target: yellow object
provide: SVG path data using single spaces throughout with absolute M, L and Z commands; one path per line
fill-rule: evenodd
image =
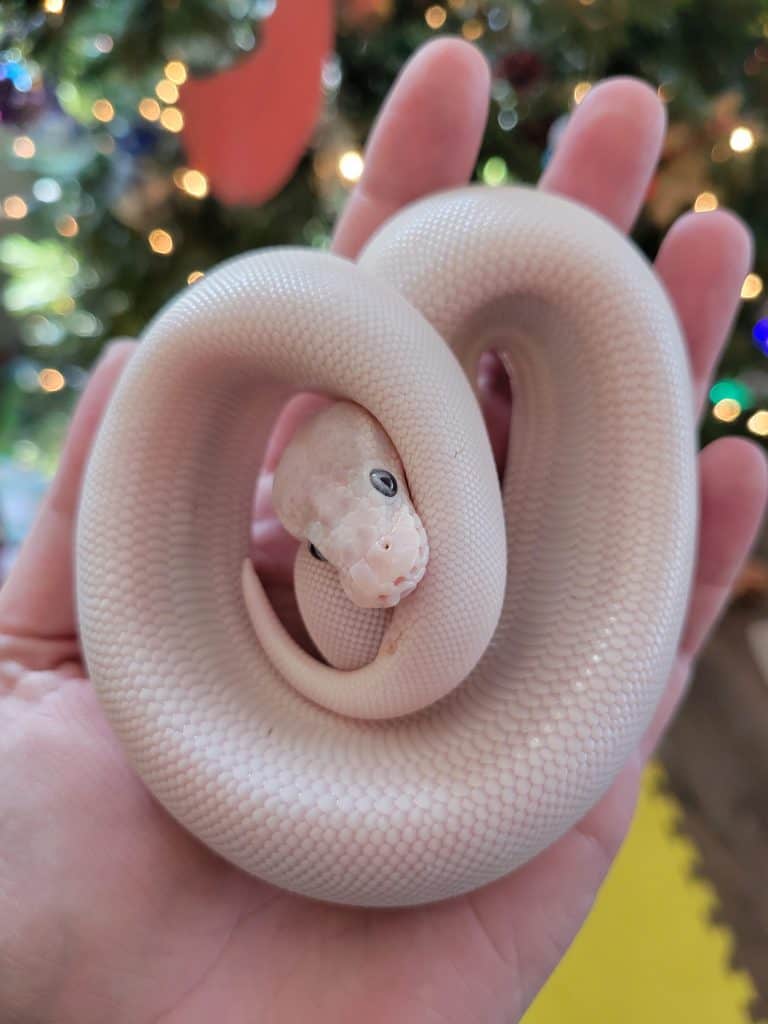
M 699 856 L 693 844 L 678 833 L 683 811 L 677 801 L 659 791 L 665 775 L 659 766 L 653 765 L 647 770 L 633 827 L 587 921 L 562 963 L 523 1019 L 522 1024 L 714 1024 L 755 1024 L 747 1009 L 756 994 L 750 977 L 730 967 L 734 939 L 725 928 L 712 923 L 718 899 L 711 885 L 694 876 Z

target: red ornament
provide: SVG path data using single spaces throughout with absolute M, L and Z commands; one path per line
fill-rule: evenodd
M 274 12 L 265 22 L 258 50 L 233 68 L 208 78 L 191 80 L 182 88 L 181 103 L 185 121 L 184 138 L 189 165 L 206 173 L 213 193 L 225 203 L 263 203 L 279 191 L 291 176 L 309 142 L 318 117 L 322 98 L 321 81 L 322 65 L 333 44 L 333 9 L 331 0 L 280 0 Z
M 505 55 L 499 60 L 496 71 L 497 77 L 504 79 L 521 92 L 534 85 L 545 73 L 545 66 L 542 60 L 534 51 L 523 50 Z

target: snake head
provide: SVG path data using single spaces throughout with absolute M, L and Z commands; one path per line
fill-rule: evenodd
M 430 553 L 426 532 L 410 498 L 403 468 L 396 451 L 380 424 L 365 410 L 353 403 L 338 402 L 322 410 L 298 430 L 282 455 L 274 476 L 273 501 L 278 518 L 293 536 L 306 541 L 313 556 L 337 568 L 340 585 L 353 603 L 363 608 L 390 608 L 413 591 L 424 575 Z

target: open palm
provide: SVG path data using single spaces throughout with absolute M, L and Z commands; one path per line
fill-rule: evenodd
M 95 1024 L 289 1022 L 510 1022 L 518 1019 L 563 954 L 586 915 L 631 820 L 641 768 L 682 695 L 693 659 L 719 611 L 757 526 L 765 502 L 766 474 L 760 451 L 736 439 L 718 442 L 701 455 L 702 521 L 698 569 L 688 625 L 663 705 L 645 741 L 603 801 L 572 831 L 525 868 L 471 895 L 431 907 L 385 912 L 331 907 L 287 895 L 232 868 L 184 832 L 152 798 L 123 756 L 85 676 L 78 645 L 72 574 L 73 525 L 84 461 L 109 395 L 134 346 L 122 341 L 111 347 L 94 373 L 76 414 L 58 475 L 0 599 L 0 1014 L 7 1024 Z M 335 249 L 353 257 L 376 226 L 407 202 L 439 188 L 462 184 L 471 173 L 487 113 L 488 75 L 484 60 L 469 45 L 447 39 L 422 49 L 401 75 L 370 140 L 364 176 L 339 223 Z M 655 166 L 664 133 L 664 111 L 652 90 L 631 80 L 614 80 L 595 89 L 575 114 L 541 185 L 580 200 L 628 230 L 639 208 Z M 687 333 L 699 401 L 730 324 L 750 261 L 749 235 L 735 218 L 723 212 L 685 217 L 670 231 L 657 264 Z M 490 380 L 486 403 L 489 422 L 503 419 L 504 407 Z M 274 595 L 287 593 L 278 558 Z

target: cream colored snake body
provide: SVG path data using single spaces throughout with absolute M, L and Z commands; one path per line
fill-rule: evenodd
M 144 780 L 179 822 L 222 855 L 268 882 L 321 899 L 368 905 L 412 905 L 468 891 L 513 870 L 572 826 L 604 792 L 647 726 L 667 679 L 686 608 L 696 531 L 693 405 L 685 356 L 674 312 L 646 260 L 609 225 L 575 204 L 530 190 L 469 188 L 423 200 L 395 217 L 372 241 L 357 266 L 324 253 L 285 249 L 247 255 L 223 265 L 168 306 L 150 326 L 106 413 L 88 469 L 78 529 L 78 597 L 86 661 L 107 714 Z M 322 634 L 337 629 L 340 651 L 378 649 L 370 662 L 344 672 L 315 660 L 288 637 L 246 562 L 254 482 L 276 414 L 295 391 L 317 391 L 358 403 L 380 423 L 398 453 L 430 545 L 425 577 L 396 609 L 358 613 L 320 562 L 303 581 L 302 603 Z M 488 348 L 502 353 L 514 380 L 511 437 L 502 491 L 473 383 L 478 357 Z

